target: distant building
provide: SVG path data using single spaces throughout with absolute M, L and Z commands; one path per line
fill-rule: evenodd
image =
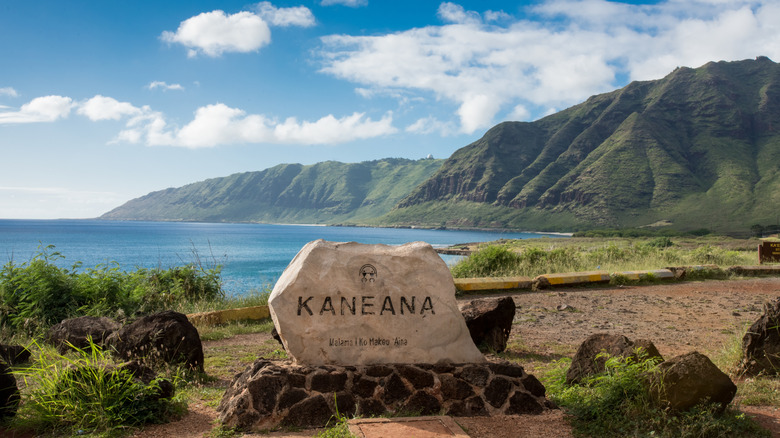
M 428 154 L 426 158 L 427 159 L 432 159 L 434 158 L 432 154 Z

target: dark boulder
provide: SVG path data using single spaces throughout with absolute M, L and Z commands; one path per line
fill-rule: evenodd
M 512 322 L 515 316 L 516 307 L 512 297 L 493 299 L 478 299 L 459 305 L 472 339 L 479 349 L 483 351 L 489 351 L 500 352 L 504 351 L 512 329 Z
M 31 355 L 31 352 L 26 348 L 22 346 L 16 345 L 8 345 L 0 344 L 0 358 L 10 365 L 14 365 L 28 362 Z
M 719 411 L 724 410 L 736 394 L 737 388 L 727 375 L 717 368 L 707 356 L 694 351 L 668 360 L 660 364 L 656 373 L 652 374 L 650 380 L 650 390 L 654 400 L 663 408 L 668 408 L 674 411 L 686 411 L 697 405 L 705 402 L 717 404 Z
M 600 333 L 589 336 L 579 347 L 567 372 L 566 379 L 566 384 L 578 384 L 586 377 L 596 375 L 605 371 L 605 363 L 609 357 L 622 357 L 637 360 L 637 351 L 640 347 L 648 358 L 656 358 L 659 362 L 664 360 L 652 342 L 645 340 L 639 340 L 633 342 L 623 335 Z M 607 356 L 600 354 L 605 352 Z
M 203 362 L 204 358 L 202 344 L 197 329 L 192 325 L 184 314 L 172 311 L 166 311 L 143 317 L 134 322 L 119 329 L 108 340 L 118 356 L 126 360 L 138 360 L 145 363 L 156 365 L 161 363 L 174 365 L 181 364 L 198 371 L 203 371 Z
M 765 304 L 764 314 L 750 326 L 742 340 L 742 360 L 739 368 L 743 373 L 753 376 L 760 374 L 777 375 L 780 371 L 780 298 Z
M 60 354 L 64 354 L 73 347 L 70 345 L 83 350 L 89 350 L 90 346 L 88 340 L 90 337 L 94 344 L 102 348 L 105 344 L 106 339 L 122 326 L 111 318 L 103 317 L 84 316 L 76 318 L 65 320 L 51 327 L 48 332 L 45 340 L 50 344 L 55 346 Z
M 2 361 L 0 361 L 0 424 L 15 416 L 19 405 L 20 395 L 16 380 L 8 366 Z

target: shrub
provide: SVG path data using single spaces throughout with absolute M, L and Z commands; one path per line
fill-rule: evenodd
M 11 259 L 0 271 L 0 331 L 13 333 L 20 332 L 30 335 L 40 334 L 51 326 L 65 319 L 86 315 L 115 317 L 120 319 L 129 316 L 165 310 L 183 302 L 215 301 L 224 299 L 219 266 L 208 268 L 193 264 L 167 269 L 139 269 L 133 272 L 124 272 L 115 262 L 80 271 L 81 263 L 74 263 L 71 268 L 61 268 L 56 265 L 65 258 L 52 246 L 45 246 L 28 261 L 18 265 Z
M 158 378 L 147 385 L 136 380 L 128 370 L 113 366 L 98 346 L 91 344 L 87 350 L 76 349 L 77 355 L 76 359 L 49 351 L 41 351 L 34 365 L 21 372 L 27 389 L 23 395 L 23 402 L 16 425 L 41 431 L 74 434 L 83 434 L 89 432 L 110 432 L 150 423 L 166 421 L 170 416 L 183 412 L 185 404 L 174 398 L 160 398 L 161 390 Z
M 79 265 L 75 265 L 72 269 L 59 268 L 54 264 L 55 260 L 64 258 L 60 253 L 52 251 L 54 246 L 46 246 L 29 261 L 17 267 L 11 259 L 0 272 L 0 325 L 21 329 L 29 333 L 35 332 L 57 323 L 73 314 L 82 304 L 83 298 L 75 289 L 75 271 Z
M 731 408 L 719 415 L 712 406 L 702 405 L 688 412 L 677 414 L 660 408 L 653 404 L 649 395 L 646 376 L 656 370 L 657 362 L 639 350 L 639 359 L 611 357 L 607 360 L 605 373 L 585 379 L 581 385 L 565 386 L 566 369 L 571 360 L 554 361 L 550 368 L 541 374 L 543 382 L 548 391 L 548 396 L 571 415 L 575 435 L 606 437 L 684 437 L 689 438 L 720 437 L 748 437 L 769 436 L 768 432 L 760 428 L 753 420 Z
M 520 256 L 514 252 L 503 246 L 489 246 L 472 254 L 467 258 L 453 266 L 452 271 L 453 276 L 457 278 L 500 276 L 512 275 L 516 270 L 516 266 L 525 256 Z

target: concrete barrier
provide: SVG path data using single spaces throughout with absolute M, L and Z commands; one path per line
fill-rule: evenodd
M 455 278 L 454 281 L 457 290 L 464 292 L 471 292 L 491 290 L 524 289 L 531 289 L 533 283 L 531 278 L 526 277 L 490 277 L 486 278 Z
M 643 270 L 631 271 L 617 272 L 612 275 L 621 275 L 626 277 L 630 280 L 637 281 L 647 278 L 651 276 L 655 278 L 664 279 L 671 279 L 675 278 L 675 274 L 672 270 L 668 269 L 659 269 L 655 270 Z
M 609 282 L 611 278 L 608 272 L 604 271 L 588 271 L 584 272 L 550 274 L 545 274 L 538 276 L 534 279 L 534 287 L 539 288 L 554 286 L 569 286 L 596 283 L 602 283 Z
M 271 317 L 267 304 L 263 306 L 256 306 L 243 308 L 222 310 L 209 312 L 204 312 L 186 315 L 192 324 L 213 325 L 223 324 L 231 321 L 244 320 L 259 320 Z

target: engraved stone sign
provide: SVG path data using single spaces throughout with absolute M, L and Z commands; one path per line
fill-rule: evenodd
M 456 363 L 481 362 L 485 360 L 474 344 L 456 303 L 454 282 L 447 266 L 428 243 L 418 242 L 397 246 L 377 244 L 341 243 L 318 240 L 306 244 L 288 266 L 276 284 L 269 299 L 270 312 L 288 353 L 301 365 L 355 365 L 389 363 Z

